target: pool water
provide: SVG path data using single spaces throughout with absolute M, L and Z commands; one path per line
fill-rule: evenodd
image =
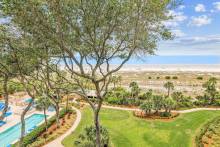
M 21 123 L 19 123 L 9 128 L 3 132 L 0 133 L 0 145 L 1 147 L 5 147 L 20 138 L 20 135 Z M 25 122 L 26 132 L 28 132 L 28 130 L 39 124 L 39 123 L 43 121 L 44 117 L 44 115 L 40 114 L 34 114 L 29 117 L 25 119 Z

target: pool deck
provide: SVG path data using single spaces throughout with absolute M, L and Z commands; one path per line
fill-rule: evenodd
M 4 121 L 7 123 L 5 124 L 1 127 L 0 128 L 0 133 L 3 132 L 9 128 L 19 123 L 20 123 L 20 121 L 21 117 L 20 117 L 22 112 L 25 107 L 24 105 L 24 107 L 12 105 L 10 105 L 11 109 L 12 115 L 5 118 Z M 43 114 L 43 112 L 41 111 L 37 111 L 34 107 L 33 109 L 28 111 L 25 117 L 26 118 L 34 114 Z M 54 112 L 47 112 L 48 118 L 54 115 L 56 113 Z

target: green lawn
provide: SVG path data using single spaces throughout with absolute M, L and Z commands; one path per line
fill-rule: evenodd
M 188 147 L 192 146 L 194 137 L 196 133 L 203 124 L 209 120 L 215 117 L 220 116 L 220 112 L 214 111 L 202 111 L 184 114 L 180 115 L 176 120 L 170 122 L 154 121 L 149 121 L 137 118 L 132 115 L 132 112 L 117 110 L 107 109 L 103 109 L 101 113 L 101 123 L 108 129 L 110 133 L 111 141 L 114 147 L 175 147 Z M 90 125 L 92 122 L 92 113 L 89 108 L 85 108 L 82 113 L 82 120 L 79 126 L 75 132 L 64 140 L 63 143 L 66 147 L 73 147 L 74 139 L 77 137 L 84 127 Z

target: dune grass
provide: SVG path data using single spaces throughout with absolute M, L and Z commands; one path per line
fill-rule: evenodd
M 199 129 L 205 123 L 209 120 L 214 118 L 220 116 L 220 112 L 216 111 L 202 111 L 189 113 L 185 114 L 181 114 L 179 117 L 172 121 L 166 122 L 158 120 L 145 120 L 134 117 L 131 112 L 118 110 L 107 109 L 103 109 L 101 113 L 101 123 L 108 129 L 110 133 L 111 141 L 114 147 L 149 147 L 189 147 L 193 146 L 194 137 Z M 74 147 L 74 141 L 85 126 L 89 126 L 92 122 L 92 113 L 89 108 L 85 108 L 82 112 L 82 118 L 81 122 L 76 131 L 62 141 L 65 147 Z

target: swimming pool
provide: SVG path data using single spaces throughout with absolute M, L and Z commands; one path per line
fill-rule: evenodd
M 0 146 L 3 147 L 4 147 L 12 143 L 21 137 L 20 136 L 21 123 L 19 123 L 11 127 L 4 131 L 5 132 L 0 133 Z M 39 124 L 39 123 L 43 121 L 44 117 L 44 115 L 40 114 L 34 114 L 29 117 L 25 119 L 26 127 L 26 132 L 28 132 L 28 130 Z

